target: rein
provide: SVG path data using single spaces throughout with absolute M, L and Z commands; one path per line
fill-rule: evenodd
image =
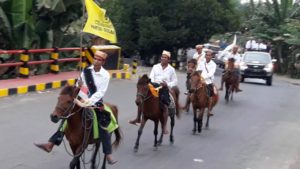
M 82 108 L 81 107 L 76 111 L 71 113 L 64 116 L 65 115 L 63 115 L 57 118 L 62 119 L 68 119 L 69 118 L 81 110 Z M 65 113 L 69 112 L 74 109 L 74 108 L 76 104 L 77 103 L 72 102 L 74 103 L 71 105 L 65 110 L 62 108 L 58 107 L 58 109 L 64 110 L 63 114 L 67 114 Z
M 147 90 L 148 89 L 146 93 L 147 94 L 144 94 L 139 92 L 135 95 L 137 96 L 141 96 L 142 98 L 142 104 L 146 101 L 152 97 L 152 94 L 148 96 L 147 96 L 150 90 L 148 86 Z

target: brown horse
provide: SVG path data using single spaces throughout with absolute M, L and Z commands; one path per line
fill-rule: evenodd
M 159 97 L 156 97 L 152 94 L 148 85 L 150 82 L 150 80 L 146 74 L 145 74 L 138 80 L 137 85 L 137 93 L 135 102 L 140 109 L 142 113 L 142 119 L 140 127 L 138 131 L 138 136 L 134 147 L 134 151 L 137 152 L 139 147 L 139 141 L 145 125 L 148 119 L 152 120 L 155 124 L 154 129 L 154 137 L 155 135 L 154 144 L 154 148 L 157 149 L 157 146 L 162 143 L 163 139 L 163 132 L 161 132 L 161 135 L 159 141 L 157 141 L 158 129 L 158 125 L 160 121 L 162 129 L 163 131 L 163 122 L 164 124 L 163 115 L 163 111 L 160 105 Z M 179 106 L 178 102 L 179 98 L 179 92 L 180 94 L 178 87 L 173 87 L 170 92 L 171 92 L 173 98 L 175 103 L 174 108 L 170 108 L 168 109 L 169 113 L 169 116 L 171 120 L 170 125 L 171 125 L 170 140 L 171 143 L 174 143 L 173 130 L 175 123 L 175 113 L 178 118 L 179 116 Z
M 76 169 L 74 168 L 80 169 L 80 158 L 89 144 L 95 144 L 95 149 L 92 156 L 91 163 L 91 168 L 94 169 L 96 168 L 96 158 L 100 145 L 100 139 L 94 139 L 92 132 L 93 119 L 89 110 L 81 107 L 74 103 L 74 99 L 76 98 L 78 94 L 80 89 L 78 87 L 66 85 L 62 90 L 58 98 L 58 101 L 54 110 L 52 114 L 51 113 L 51 118 L 53 122 L 57 122 L 59 119 L 63 119 L 67 120 L 67 126 L 64 132 L 71 148 L 73 154 L 73 158 L 70 164 L 70 169 Z M 119 128 L 114 131 L 115 136 L 115 140 L 113 146 L 117 148 L 121 140 L 121 136 Z M 117 119 L 118 115 L 118 110 L 116 106 L 106 103 L 111 109 L 116 119 Z M 106 154 L 103 161 L 102 169 L 106 169 Z
M 229 98 L 230 97 L 232 101 L 233 99 L 233 95 L 234 91 L 236 91 L 238 86 L 237 86 L 239 78 L 235 75 L 237 70 L 235 69 L 234 64 L 235 61 L 234 58 L 230 58 L 228 61 L 228 67 L 226 71 L 224 72 L 223 77 L 222 77 L 225 83 L 226 92 L 225 93 L 225 99 L 228 104 Z
M 217 104 L 219 97 L 217 92 L 213 97 L 213 102 L 210 106 L 209 101 L 209 97 L 207 94 L 207 86 L 204 80 L 201 76 L 201 72 L 200 71 L 196 71 L 192 73 L 191 78 L 191 91 L 193 92 L 191 96 L 191 100 L 194 114 L 194 123 L 193 134 L 197 133 L 196 132 L 197 124 L 198 126 L 198 132 L 201 133 L 202 129 L 202 122 L 204 113 L 206 108 L 207 108 L 207 115 L 206 128 L 210 127 L 209 126 L 210 111 L 212 111 L 213 107 Z

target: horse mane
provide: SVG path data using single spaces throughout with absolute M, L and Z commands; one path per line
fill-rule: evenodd
M 140 78 L 139 79 L 137 85 L 145 85 L 149 83 L 150 81 L 150 80 L 147 74 L 145 74 Z
M 235 60 L 234 58 L 230 58 L 229 57 L 228 62 L 233 62 L 234 64 Z
M 65 85 L 60 94 L 61 95 L 67 95 L 74 96 L 75 93 L 76 95 L 79 91 L 79 88 L 75 87 L 77 86 L 73 86 L 66 84 L 68 85 Z
M 201 79 L 201 75 L 202 71 L 195 71 L 190 75 L 193 76 L 199 76 Z

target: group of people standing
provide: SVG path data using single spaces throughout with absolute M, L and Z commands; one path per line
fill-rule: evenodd
M 264 41 L 260 40 L 256 40 L 252 37 L 251 36 L 247 42 L 246 42 L 245 46 L 245 50 L 248 51 L 259 51 L 266 52 L 270 53 L 271 51 L 271 47 L 270 43 L 265 43 Z

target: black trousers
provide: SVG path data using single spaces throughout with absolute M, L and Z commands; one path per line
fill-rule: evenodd
M 207 91 L 206 89 L 207 93 L 207 96 L 212 97 L 214 94 L 214 90 L 213 92 L 214 88 L 214 87 L 212 83 L 207 85 Z

